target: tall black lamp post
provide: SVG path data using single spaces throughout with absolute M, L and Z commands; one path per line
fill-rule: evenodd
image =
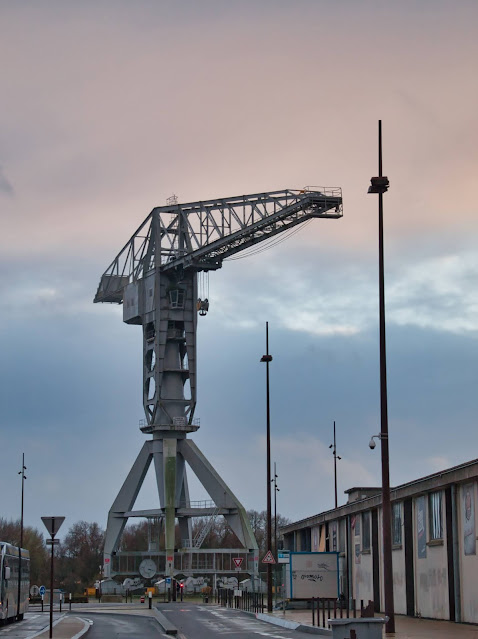
M 337 455 L 336 450 L 336 424 L 334 420 L 333 425 L 333 443 L 328 447 L 332 449 L 334 460 L 334 476 L 335 498 L 335 508 L 339 507 L 338 506 L 337 480 L 337 460 L 341 460 L 341 457 Z
M 267 435 L 266 439 L 267 457 L 267 543 L 267 552 L 271 552 L 272 542 L 271 507 L 271 461 L 270 438 L 270 403 L 269 380 L 269 364 L 273 359 L 269 352 L 268 329 L 268 322 L 266 322 L 266 354 L 262 356 L 260 361 L 266 363 L 266 402 L 267 424 Z M 271 564 L 267 562 L 267 608 L 268 612 L 272 612 L 272 571 Z
M 385 323 L 384 261 L 383 224 L 383 194 L 388 190 L 389 184 L 388 178 L 382 174 L 382 123 L 379 119 L 378 128 L 378 177 L 371 177 L 371 185 L 368 189 L 368 193 L 378 194 L 379 215 L 379 305 L 380 345 L 380 396 L 381 418 L 381 431 L 379 437 L 381 444 L 382 487 L 383 556 L 383 568 L 385 603 L 385 613 L 389 618 L 386 627 L 386 633 L 395 633 L 393 589 L 392 548 L 391 537 L 391 513 L 389 463 L 388 416 L 387 397 L 386 356 Z
M 17 472 L 21 475 L 22 482 L 21 485 L 21 511 L 20 526 L 19 569 L 18 588 L 17 613 L 17 617 L 19 620 L 23 618 L 23 614 L 20 613 L 21 597 L 22 573 L 22 551 L 23 547 L 24 517 L 24 482 L 26 478 L 24 471 L 27 469 L 25 465 L 25 456 L 23 452 L 22 457 L 22 466 L 21 471 Z
M 276 472 L 276 462 L 274 462 L 274 475 L 271 481 L 274 486 L 274 539 L 275 557 L 276 563 L 278 560 L 278 549 L 277 528 L 277 494 L 280 490 L 277 485 L 277 480 L 278 476 Z
M 277 480 L 278 476 L 276 472 L 276 462 L 274 462 L 274 473 L 273 478 L 270 480 L 274 487 L 274 556 L 276 563 L 274 569 L 274 589 L 275 599 L 277 602 L 278 566 L 278 548 L 277 525 L 277 494 L 280 490 L 277 485 Z

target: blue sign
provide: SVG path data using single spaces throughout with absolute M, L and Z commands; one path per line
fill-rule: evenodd
M 170 577 L 166 577 L 166 584 L 169 585 L 171 584 L 171 579 Z
M 46 591 L 46 589 L 44 585 L 42 585 L 39 589 L 39 594 L 42 596 L 44 596 Z

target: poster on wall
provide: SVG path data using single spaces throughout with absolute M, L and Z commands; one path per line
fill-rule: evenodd
M 419 558 L 426 558 L 427 554 L 426 539 L 426 522 L 425 501 L 425 497 L 421 495 L 416 501 L 417 525 L 417 553 Z
M 312 597 L 333 598 L 337 598 L 339 594 L 338 589 L 338 553 L 325 552 L 323 553 L 296 553 L 290 552 L 290 559 L 291 583 L 291 597 L 295 599 L 309 599 Z
M 334 552 L 337 551 L 337 522 L 333 522 L 331 525 L 331 530 L 332 546 L 331 550 Z
M 474 508 L 474 484 L 468 484 L 463 487 L 463 502 L 462 515 L 463 525 L 464 547 L 464 555 L 476 555 L 475 517 Z
M 360 516 L 361 518 L 360 514 L 358 514 L 356 515 L 355 524 L 355 536 L 360 536 L 360 520 L 361 522 Z
M 360 544 L 355 544 L 355 562 L 356 564 L 360 564 L 361 562 L 361 553 Z

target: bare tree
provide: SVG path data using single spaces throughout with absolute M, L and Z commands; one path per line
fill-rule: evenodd
M 58 567 L 57 572 L 60 585 L 65 588 L 68 592 L 81 593 L 86 587 L 91 586 L 98 577 L 103 561 L 104 532 L 97 523 L 90 523 L 81 521 L 72 525 L 60 546 L 58 552 Z

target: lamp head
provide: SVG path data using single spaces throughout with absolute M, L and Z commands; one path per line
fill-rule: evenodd
M 384 193 L 388 190 L 389 186 L 389 182 L 388 177 L 384 176 L 377 177 L 371 177 L 371 185 L 368 190 L 368 193 L 375 194 Z

